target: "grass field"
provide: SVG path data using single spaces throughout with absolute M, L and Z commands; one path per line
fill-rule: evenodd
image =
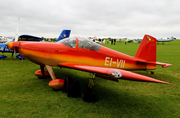
M 71 98 L 67 97 L 67 94 L 60 91 L 55 92 L 47 85 L 52 78 L 43 79 L 39 79 L 35 76 L 34 72 L 39 69 L 39 66 L 27 60 L 22 61 L 17 59 L 15 60 L 11 60 L 11 54 L 5 53 L 8 57 L 8 58 L 4 60 L 0 60 L 0 117 L 26 117 L 24 118 L 33 117 L 62 117 L 60 118 L 69 117 L 85 117 L 89 118 L 94 117 L 109 117 L 109 118 L 113 117 L 124 118 L 135 117 L 144 118 L 148 117 L 157 118 L 164 118 L 169 117 L 175 118 L 180 117 L 180 40 L 176 40 L 167 44 L 169 45 L 163 45 L 161 44 L 157 45 L 157 61 L 167 63 L 174 64 L 170 67 L 164 68 L 158 65 L 154 75 L 148 74 L 144 71 L 135 71 L 135 72 L 148 76 L 161 80 L 175 84 L 176 85 L 169 85 L 153 83 L 138 82 L 123 80 L 119 80 L 119 82 L 115 82 L 98 78 L 95 79 L 95 85 L 93 88 L 97 92 L 99 97 L 99 101 L 95 103 L 88 103 L 84 102 L 81 98 Z M 71 76 L 75 81 L 79 81 L 82 89 L 88 85 L 88 79 L 89 73 L 70 69 L 53 67 L 53 69 L 57 77 L 63 79 L 67 76 Z M 127 43 L 126 46 L 123 42 L 119 42 L 115 45 L 105 44 L 105 46 L 132 56 L 134 56 L 140 44 L 131 43 Z

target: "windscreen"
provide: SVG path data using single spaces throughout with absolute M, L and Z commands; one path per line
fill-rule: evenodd
M 79 43 L 79 48 L 82 48 L 91 50 L 98 51 L 101 47 L 102 46 L 90 40 L 83 38 L 79 37 L 78 39 Z
M 66 38 L 59 41 L 56 43 L 61 43 L 69 47 L 75 48 L 77 44 L 76 38 L 74 37 L 70 37 L 72 38 Z

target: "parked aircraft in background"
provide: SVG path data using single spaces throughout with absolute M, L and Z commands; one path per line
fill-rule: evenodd
M 4 55 L 4 52 L 8 53 L 6 52 L 11 53 L 13 53 L 13 51 L 8 48 L 5 44 L 6 43 L 0 43 L 0 52 L 2 52 L 2 55 L 0 55 L 0 59 L 3 59 L 8 57 Z
M 8 57 L 4 55 L 4 51 L 6 53 L 13 53 L 13 51 L 8 48 L 5 44 L 5 43 L 13 41 L 15 41 L 15 38 L 13 37 L 2 37 L 1 40 L 3 43 L 0 43 L 0 52 L 2 52 L 2 55 L 0 55 L 0 59 L 3 59 Z
M 134 41 L 133 39 L 125 39 L 126 42 L 130 43 Z
M 135 39 L 136 44 L 137 43 L 141 43 L 142 41 L 142 39 Z
M 1 36 L 0 37 L 0 43 L 4 43 L 8 42 L 13 41 L 16 39 L 13 37 L 7 36 L 9 37 Z
M 39 65 L 40 65 L 41 70 L 36 71 L 35 74 L 40 78 L 46 77 L 50 75 L 53 80 L 50 81 L 49 86 L 54 89 L 62 88 L 62 83 L 59 82 L 54 73 L 52 69 L 53 66 L 69 68 L 85 71 L 92 73 L 94 78 L 98 76 L 115 81 L 118 81 L 118 79 L 124 79 L 137 81 L 156 82 L 158 83 L 171 84 L 166 82 L 155 79 L 142 75 L 128 71 L 126 70 L 152 70 L 156 69 L 156 65 L 160 65 L 164 68 L 172 65 L 172 64 L 161 63 L 156 61 L 156 38 L 148 35 L 145 35 L 134 57 L 132 57 L 100 45 L 91 41 L 90 40 L 78 37 L 68 38 L 61 40 L 56 43 L 42 42 L 26 42 L 22 41 L 16 42 L 11 42 L 6 45 L 11 49 L 17 48 L 18 52 L 26 58 L 31 61 Z M 43 69 L 46 67 L 47 71 Z
M 164 44 L 164 42 L 169 42 L 176 40 L 174 38 L 174 37 L 169 38 L 171 39 L 164 39 L 160 38 L 162 39 L 157 39 L 157 42 L 163 42 L 162 44 Z M 160 43 L 158 43 L 158 44 L 159 44 Z
M 57 42 L 65 38 L 68 38 L 70 36 L 71 30 L 63 30 L 59 37 L 58 38 L 56 42 Z
M 98 40 L 96 36 L 92 37 L 94 38 L 87 38 L 90 40 L 96 43 L 101 44 L 101 41 Z
M 22 35 L 20 35 L 18 39 L 18 41 L 31 41 L 42 42 L 43 40 L 44 39 L 36 36 L 35 36 L 24 34 Z

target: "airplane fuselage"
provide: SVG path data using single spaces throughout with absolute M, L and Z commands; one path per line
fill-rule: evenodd
M 89 49 L 81 48 L 79 42 L 79 41 L 76 37 L 76 42 L 77 42 L 75 47 L 69 47 L 61 43 L 56 43 L 36 42 L 20 42 L 20 46 L 19 51 L 22 55 L 33 62 L 37 64 L 42 65 L 58 66 L 58 63 L 65 62 L 77 63 L 82 64 L 96 66 L 103 67 L 118 68 L 128 70 L 141 70 L 152 69 L 156 69 L 156 65 L 141 63 L 137 63 L 136 59 L 133 57 L 127 55 L 108 48 L 99 45 L 100 47 L 97 51 Z
M 36 70 L 35 75 L 41 78 L 50 75 L 52 79 L 53 83 L 51 87 L 55 85 L 53 80 L 57 80 L 57 79 L 52 69 L 52 66 L 66 67 L 76 69 L 93 73 L 94 77 L 96 73 L 104 77 L 104 76 L 111 77 L 107 79 L 109 79 L 117 82 L 119 78 L 138 81 L 159 82 L 157 83 L 171 84 L 166 82 L 165 82 L 148 77 L 131 72 L 125 70 L 149 70 L 156 69 L 156 65 L 162 65 L 162 67 L 167 67 L 172 65 L 160 62 L 156 62 L 156 39 L 148 35 L 145 35 L 134 57 L 127 55 L 100 45 L 93 42 L 87 39 L 76 37 L 68 38 L 61 40 L 56 43 L 42 42 L 29 42 L 25 41 L 13 42 L 6 44 L 10 49 L 17 49 L 22 56 L 35 63 L 40 65 L 41 70 Z M 47 71 L 43 69 L 46 67 Z M 59 85 L 56 81 L 55 84 Z

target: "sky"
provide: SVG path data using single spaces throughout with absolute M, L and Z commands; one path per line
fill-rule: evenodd
M 95 36 L 98 38 L 104 38 L 108 37 L 117 38 L 143 38 L 144 34 L 148 34 L 157 38 L 165 38 L 173 36 L 176 38 L 180 38 L 180 0 L 0 0 L 0 36 L 15 36 L 17 28 L 18 23 L 18 19 L 20 16 L 18 35 L 27 34 L 35 36 L 43 37 L 48 38 L 57 38 L 60 34 L 63 29 L 71 30 L 71 36 L 91 37 Z

